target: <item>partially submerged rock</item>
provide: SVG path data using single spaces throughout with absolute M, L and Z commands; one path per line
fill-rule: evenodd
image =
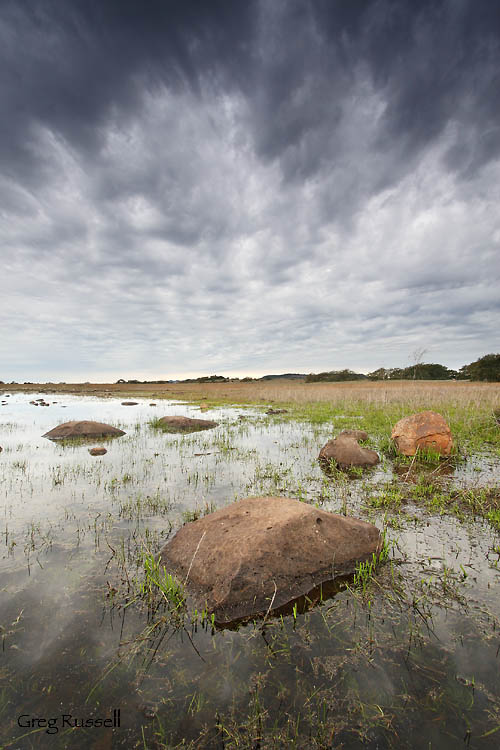
M 54 440 L 62 440 L 74 438 L 116 437 L 126 434 L 125 432 L 110 425 L 93 421 L 87 421 L 70 421 L 57 426 L 42 436 Z
M 381 537 L 377 527 L 360 520 L 326 512 L 294 499 L 278 497 L 252 497 L 241 500 L 182 527 L 162 551 L 161 563 L 183 583 L 198 601 L 200 607 L 206 607 L 219 624 L 225 624 L 276 609 L 309 592 L 318 585 L 353 572 L 357 561 L 365 561 L 380 549 Z
M 453 445 L 451 431 L 445 419 L 438 413 L 431 411 L 424 411 L 404 418 L 397 422 L 392 431 L 391 436 L 400 452 L 407 456 L 414 456 L 418 450 L 431 450 L 443 456 L 449 456 Z
M 159 419 L 158 422 L 159 426 L 166 431 L 173 432 L 191 432 L 208 429 L 215 428 L 218 424 L 216 421 L 193 418 L 189 418 L 184 416 L 166 416 Z
M 278 409 L 270 408 L 265 412 L 267 416 L 268 415 L 274 415 L 288 413 L 288 410 L 284 409 Z
M 127 406 L 131 406 L 138 405 L 138 402 L 132 401 L 125 401 L 120 403 L 122 404 L 120 405 Z
M 351 429 L 345 429 L 339 433 L 338 438 L 343 437 L 350 437 L 356 439 L 356 441 L 364 441 L 368 440 L 368 434 L 365 430 Z
M 90 455 L 95 456 L 99 456 L 104 455 L 107 453 L 107 449 L 102 446 L 97 446 L 99 447 L 94 447 L 90 449 L 89 450 Z
M 319 454 L 319 459 L 322 464 L 329 465 L 332 461 L 341 469 L 347 469 L 355 467 L 361 467 L 363 468 L 375 466 L 380 460 L 378 454 L 373 450 L 360 446 L 358 441 L 367 439 L 368 435 L 365 431 L 359 430 L 344 430 L 336 438 L 329 441 L 324 445 Z

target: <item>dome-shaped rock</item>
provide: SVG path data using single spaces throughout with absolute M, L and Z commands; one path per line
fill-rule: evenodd
M 120 403 L 122 404 L 120 405 L 127 406 L 131 406 L 138 405 L 138 402 L 132 401 L 125 401 Z
M 417 450 L 430 449 L 444 456 L 450 455 L 453 444 L 450 428 L 442 415 L 432 411 L 424 411 L 404 418 L 397 422 L 392 431 L 391 437 L 395 442 L 399 451 L 408 457 L 416 454 Z
M 380 460 L 378 454 L 372 450 L 359 445 L 358 440 L 365 440 L 369 437 L 366 432 L 359 430 L 345 430 L 339 434 L 337 438 L 331 440 L 326 443 L 321 450 L 318 459 L 325 464 L 329 464 L 332 460 L 340 469 L 348 469 L 354 467 L 361 467 L 363 468 L 375 466 Z
M 57 426 L 42 436 L 54 440 L 58 440 L 78 438 L 111 437 L 125 435 L 124 431 L 109 425 L 93 421 L 70 421 Z
M 369 559 L 380 549 L 381 535 L 375 526 L 360 520 L 326 512 L 295 499 L 278 497 L 252 497 L 241 500 L 182 527 L 162 551 L 161 564 L 187 586 L 202 608 L 206 606 L 220 625 L 268 611 L 270 605 L 274 610 L 307 593 L 320 584 L 354 572 L 356 562 Z
M 199 419 L 182 416 L 166 416 L 159 419 L 158 422 L 159 426 L 165 430 L 171 432 L 192 432 L 201 430 L 210 429 L 217 426 L 217 422 L 210 420 Z

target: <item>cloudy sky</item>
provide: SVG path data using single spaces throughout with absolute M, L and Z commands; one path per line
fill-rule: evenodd
M 426 349 L 424 360 L 458 367 L 500 347 L 500 5 L 493 0 L 182 0 L 0 0 L 0 245 L 0 380 L 98 380 L 171 378 L 202 374 L 257 374 L 350 368 L 360 371 L 410 364 L 417 349 Z

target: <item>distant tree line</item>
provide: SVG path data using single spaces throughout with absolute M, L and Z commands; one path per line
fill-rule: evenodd
M 386 368 L 382 367 L 368 374 L 357 373 L 349 369 L 337 370 L 317 373 L 303 374 L 293 373 L 264 375 L 260 378 L 245 377 L 241 379 L 216 375 L 204 376 L 179 380 L 158 380 L 142 381 L 135 379 L 119 379 L 116 383 L 141 384 L 197 383 L 250 382 L 268 381 L 277 379 L 298 380 L 304 380 L 308 383 L 317 382 L 336 382 L 364 380 L 466 380 L 500 382 L 500 354 L 488 354 L 471 363 L 463 366 L 458 370 L 449 369 L 443 365 L 435 363 L 417 363 L 405 368 Z
M 180 383 L 188 384 L 191 383 L 234 382 L 254 382 L 278 379 L 297 380 L 305 380 L 306 374 L 286 373 L 286 374 L 266 375 L 260 378 L 246 377 L 242 378 L 221 376 L 220 375 L 202 376 L 195 378 L 189 378 L 181 380 L 149 380 L 141 381 L 137 379 L 130 379 L 126 380 L 121 378 L 116 381 L 116 384 L 157 384 Z
M 453 370 L 436 363 L 418 363 L 405 368 L 380 368 L 366 375 L 347 369 L 310 374 L 306 376 L 305 382 L 336 382 L 360 380 L 466 380 L 500 382 L 500 354 L 488 354 L 471 363 L 463 366 L 458 370 Z
M 344 369 L 344 370 L 316 373 L 318 374 L 312 373 L 306 376 L 305 382 L 337 382 L 359 380 L 367 379 L 369 377 L 363 374 L 357 373 L 349 369 Z

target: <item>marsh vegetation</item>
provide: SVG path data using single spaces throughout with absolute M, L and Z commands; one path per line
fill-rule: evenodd
M 97 386 L 94 395 L 61 393 L 48 409 L 33 408 L 34 394 L 5 390 L 11 394 L 0 416 L 0 544 L 0 747 L 9 748 L 264 748 L 497 748 L 500 734 L 500 430 L 493 414 L 500 401 L 500 387 L 489 384 L 411 382 L 402 384 L 194 384 L 190 389 L 154 385 L 155 408 L 148 405 L 153 392 Z M 385 534 L 384 558 L 359 566 L 354 577 L 331 589 L 320 589 L 280 610 L 232 629 L 218 629 L 209 612 L 197 610 L 182 583 L 158 565 L 158 552 L 182 524 L 251 494 L 295 497 L 329 511 L 356 516 L 372 522 Z M 447 419 L 455 439 L 454 453 L 444 461 L 429 453 L 412 459 L 397 456 L 389 438 L 392 425 L 400 418 L 422 408 L 437 410 Z M 342 429 L 365 429 L 382 462 L 373 469 L 323 472 L 316 458 L 322 445 Z M 97 419 L 125 430 L 125 436 L 106 442 L 106 456 L 89 456 L 87 442 L 52 443 L 40 436 L 61 421 Z M 49 736 L 44 727 L 19 727 L 18 716 L 53 717 L 63 714 L 92 718 L 107 715 L 121 708 L 121 728 L 62 728 Z M 183 435 L 165 433 L 155 428 L 158 415 L 204 416 L 219 423 L 213 430 Z M 127 394 L 140 403 L 126 409 L 120 403 Z M 266 410 L 279 404 L 287 413 L 265 415 Z

